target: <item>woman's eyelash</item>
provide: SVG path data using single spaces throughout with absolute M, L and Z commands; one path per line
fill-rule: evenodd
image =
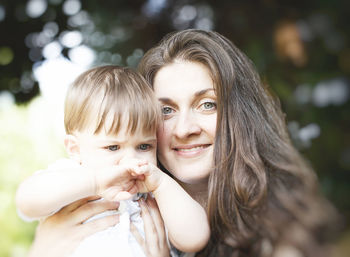
M 205 107 L 216 107 L 216 103 L 214 102 L 204 102 L 203 105 Z
M 216 103 L 215 101 L 205 101 L 201 103 L 200 106 L 202 108 L 206 110 L 211 110 L 216 109 L 217 104 Z

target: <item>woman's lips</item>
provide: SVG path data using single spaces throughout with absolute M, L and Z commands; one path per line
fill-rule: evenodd
M 175 154 L 186 157 L 191 157 L 199 155 L 211 145 L 209 144 L 198 144 L 194 145 L 191 145 L 177 146 L 172 149 L 177 153 Z

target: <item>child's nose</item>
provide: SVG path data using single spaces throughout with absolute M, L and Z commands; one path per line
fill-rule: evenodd
M 126 154 L 121 157 L 116 164 L 120 164 L 121 165 L 126 164 L 131 165 L 129 164 L 136 163 L 134 164 L 138 163 L 139 159 L 138 158 L 137 159 L 135 155 L 131 153 L 132 154 Z
M 123 158 L 137 158 L 137 152 L 133 149 L 126 149 L 123 155 Z

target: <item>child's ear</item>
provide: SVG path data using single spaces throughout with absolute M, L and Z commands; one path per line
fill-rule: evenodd
M 80 149 L 79 145 L 78 140 L 74 135 L 66 135 L 64 139 L 64 144 L 69 157 L 80 163 L 81 162 L 80 153 Z

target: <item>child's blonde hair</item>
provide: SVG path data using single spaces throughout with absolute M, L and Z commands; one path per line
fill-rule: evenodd
M 132 133 L 140 129 L 144 132 L 155 132 L 160 118 L 160 108 L 151 88 L 141 75 L 129 68 L 109 65 L 93 68 L 81 74 L 70 86 L 67 93 L 65 102 L 64 119 L 65 129 L 67 134 L 84 131 L 88 129 L 97 134 L 102 131 L 109 135 L 114 135 L 118 133 L 123 122 L 127 122 L 127 132 Z M 111 122 L 106 122 L 107 116 L 110 118 Z

